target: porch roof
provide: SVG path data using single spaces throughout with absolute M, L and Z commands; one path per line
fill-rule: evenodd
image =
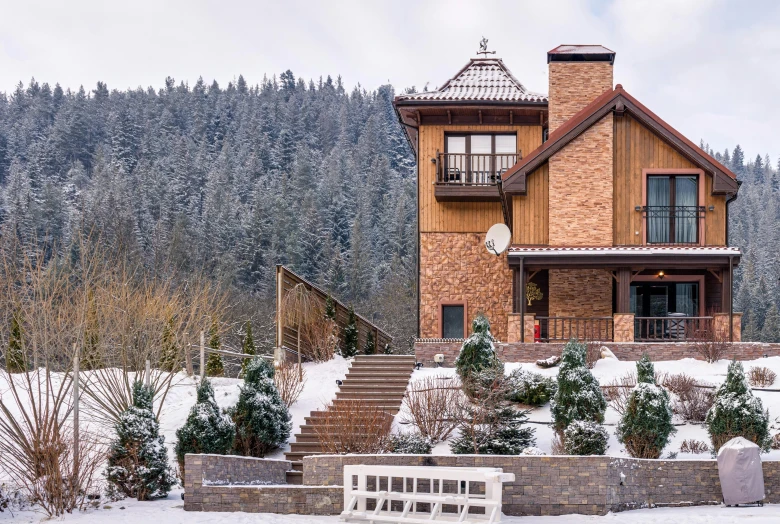
M 728 266 L 730 261 L 737 266 L 741 253 L 740 248 L 721 246 L 609 246 L 601 247 L 575 246 L 569 247 L 512 245 L 508 251 L 510 267 L 519 265 L 521 259 L 526 267 L 538 267 L 551 268 L 560 267 L 583 268 L 633 267 L 652 268 L 711 268 Z

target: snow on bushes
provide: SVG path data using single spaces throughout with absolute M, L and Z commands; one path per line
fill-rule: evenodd
M 728 368 L 726 379 L 716 390 L 714 403 L 707 414 L 706 423 L 715 454 L 722 445 L 734 437 L 741 436 L 755 443 L 764 450 L 768 450 L 770 445 L 769 424 L 769 413 L 763 409 L 761 400 L 753 395 L 752 391 L 747 382 L 742 364 L 733 360 Z
M 127 496 L 136 498 L 140 501 L 163 497 L 167 495 L 176 482 L 168 463 L 168 457 L 163 437 L 159 433 L 159 424 L 152 410 L 153 392 L 151 388 L 143 385 L 139 380 L 133 384 L 133 405 L 122 413 L 115 427 L 117 438 L 110 447 L 106 472 L 108 480 L 118 491 Z
M 586 345 L 572 340 L 565 345 L 563 350 L 560 368 L 557 378 L 558 389 L 551 401 L 551 410 L 555 430 L 561 434 L 573 421 L 582 421 L 603 423 L 607 404 L 598 382 L 586 366 Z
M 235 426 L 229 417 L 222 415 L 214 397 L 214 391 L 209 380 L 203 379 L 197 389 L 197 402 L 190 410 L 188 417 L 184 425 L 176 431 L 177 441 L 174 449 L 179 466 L 181 478 L 184 478 L 184 463 L 185 453 L 227 454 L 232 447 L 235 436 Z
M 267 453 L 285 444 L 289 438 L 291 431 L 291 417 L 273 381 L 274 370 L 270 363 L 257 356 L 246 366 L 245 381 L 240 392 L 238 402 L 229 412 L 235 424 L 236 429 L 235 450 L 244 456 L 264 457 Z
M 567 455 L 603 455 L 607 452 L 608 434 L 605 428 L 599 424 L 592 422 L 579 420 L 575 420 L 568 425 L 564 432 L 564 448 Z
M 398 433 L 390 435 L 388 449 L 390 453 L 403 454 L 430 454 L 433 447 L 433 443 L 431 439 L 418 432 L 410 433 Z
M 546 404 L 555 394 L 557 390 L 557 382 L 551 377 L 546 377 L 541 374 L 529 371 L 519 369 L 512 372 L 509 377 L 513 387 L 508 400 L 526 405 L 539 406 Z
M 455 364 L 458 375 L 465 381 L 469 379 L 473 374 L 481 371 L 486 368 L 494 366 L 499 362 L 495 352 L 494 339 L 490 331 L 490 324 L 488 318 L 480 313 L 474 320 L 472 324 L 472 333 L 463 343 Z
M 656 459 L 660 457 L 664 448 L 668 443 L 671 435 L 676 432 L 672 422 L 672 412 L 668 392 L 654 383 L 655 379 L 654 366 L 645 353 L 637 363 L 637 384 L 631 391 L 625 406 L 625 410 L 617 427 L 616 436 L 632 457 L 639 458 Z
M 491 410 L 480 413 L 479 408 L 468 412 L 474 418 L 464 420 L 459 426 L 460 432 L 459 436 L 451 441 L 450 448 L 453 454 L 481 454 L 504 455 L 518 455 L 525 449 L 535 445 L 534 429 L 522 427 L 528 419 L 526 411 L 519 411 L 510 406 L 503 405 Z

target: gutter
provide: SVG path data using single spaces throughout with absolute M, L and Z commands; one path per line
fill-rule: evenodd
M 742 184 L 742 180 L 737 180 L 738 187 L 737 192 L 734 192 L 734 194 L 726 200 L 726 210 L 725 215 L 726 225 L 725 223 L 726 229 L 726 246 L 730 245 L 729 244 L 729 204 L 730 204 L 737 199 L 739 186 L 740 188 Z

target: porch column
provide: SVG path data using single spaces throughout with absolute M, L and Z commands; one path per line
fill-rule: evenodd
M 617 278 L 616 309 L 615 313 L 630 313 L 630 286 L 632 277 L 631 268 L 619 268 L 617 271 Z
M 728 337 L 729 341 L 734 342 L 733 313 L 733 302 L 732 298 L 733 290 L 733 260 L 730 256 L 729 263 L 729 267 L 721 272 L 722 274 L 722 302 L 721 311 L 728 314 Z
M 526 288 L 526 278 L 524 262 L 524 258 L 520 258 L 519 268 L 517 269 L 518 285 L 516 285 L 517 294 L 516 299 L 519 304 L 519 313 L 523 323 L 523 328 L 521 331 L 521 342 L 526 342 L 524 320 L 525 322 Z

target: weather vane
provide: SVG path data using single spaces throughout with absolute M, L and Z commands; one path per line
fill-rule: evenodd
M 497 52 L 495 51 L 488 51 L 487 49 L 488 41 L 489 40 L 484 37 L 480 40 L 478 55 L 480 54 L 483 55 L 483 58 L 486 58 L 488 54 L 494 54 Z

